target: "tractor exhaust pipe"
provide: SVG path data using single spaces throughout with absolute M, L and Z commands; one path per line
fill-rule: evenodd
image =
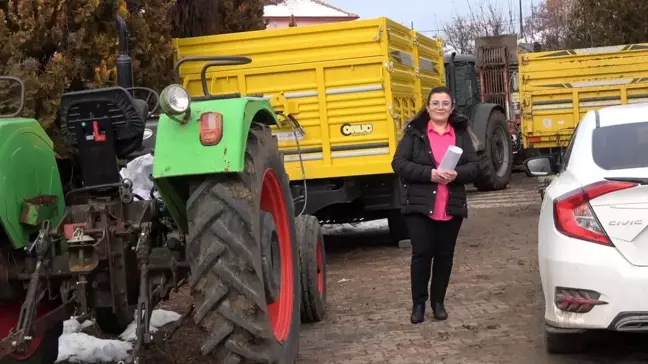
M 118 86 L 125 88 L 132 88 L 134 83 L 133 78 L 132 60 L 129 54 L 128 50 L 127 27 L 126 23 L 122 17 L 118 15 L 116 18 L 116 23 L 119 36 L 119 54 L 116 61 L 117 73 L 117 80 Z
M 448 65 L 447 70 L 449 73 L 448 82 L 449 80 L 449 88 L 453 94 L 453 96 L 456 100 L 457 97 L 456 92 L 456 85 L 455 62 L 456 52 L 452 52 L 451 55 Z

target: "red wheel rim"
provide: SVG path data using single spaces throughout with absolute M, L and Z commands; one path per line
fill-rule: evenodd
M 320 296 L 323 296 L 324 292 L 324 256 L 321 241 L 318 240 L 316 249 L 317 271 L 317 285 Z
M 0 308 L 0 334 L 4 337 L 8 336 L 11 330 L 16 328 L 22 304 L 22 300 L 15 300 L 15 301 L 1 305 Z M 17 353 L 15 352 L 8 355 L 17 360 L 24 360 L 30 358 L 38 349 L 42 343 L 43 335 L 36 335 L 29 344 L 28 344 L 24 353 Z M 41 317 L 46 314 L 49 310 L 46 306 L 41 304 L 37 310 L 36 318 Z
M 293 301 L 295 289 L 293 280 L 294 276 L 293 268 L 293 253 L 290 229 L 289 217 L 287 214 L 286 202 L 281 184 L 277 175 L 272 169 L 266 169 L 263 177 L 261 197 L 261 210 L 270 213 L 274 220 L 276 227 L 277 235 L 279 242 L 279 251 L 281 262 L 281 278 L 278 299 L 273 303 L 268 305 L 268 311 L 271 324 L 276 339 L 281 343 L 286 341 L 290 333 L 292 319 L 294 310 Z

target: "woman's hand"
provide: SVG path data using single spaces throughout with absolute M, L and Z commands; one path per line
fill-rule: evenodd
M 440 174 L 442 178 L 445 182 L 446 184 L 451 182 L 454 181 L 457 176 L 457 172 L 454 170 L 450 170 L 452 171 L 439 171 Z
M 432 169 L 431 176 L 431 181 L 438 184 L 446 184 L 445 179 L 443 176 L 443 171 L 439 171 L 436 169 Z
M 433 169 L 431 175 L 431 181 L 435 183 L 442 184 L 447 184 L 451 182 L 456 178 L 457 174 L 457 172 L 453 170 L 454 171 L 440 171 L 436 169 Z

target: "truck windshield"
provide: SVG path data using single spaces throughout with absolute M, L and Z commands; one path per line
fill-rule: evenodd
M 601 127 L 597 128 L 593 131 L 592 138 L 592 153 L 594 162 L 601 168 L 607 170 L 614 170 L 636 168 L 648 168 L 648 122 L 641 122 Z

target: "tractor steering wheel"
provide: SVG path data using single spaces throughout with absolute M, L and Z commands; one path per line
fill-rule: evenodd
M 150 88 L 144 87 L 132 87 L 125 89 L 132 94 L 135 99 L 144 100 L 149 107 L 149 113 L 145 117 L 145 119 L 149 119 L 157 110 L 159 107 L 160 96 L 156 91 Z M 141 90 L 146 92 L 146 98 L 139 98 L 135 96 L 137 90 Z M 154 101 L 155 101 L 154 107 L 151 109 L 151 97 L 153 96 L 155 97 Z

